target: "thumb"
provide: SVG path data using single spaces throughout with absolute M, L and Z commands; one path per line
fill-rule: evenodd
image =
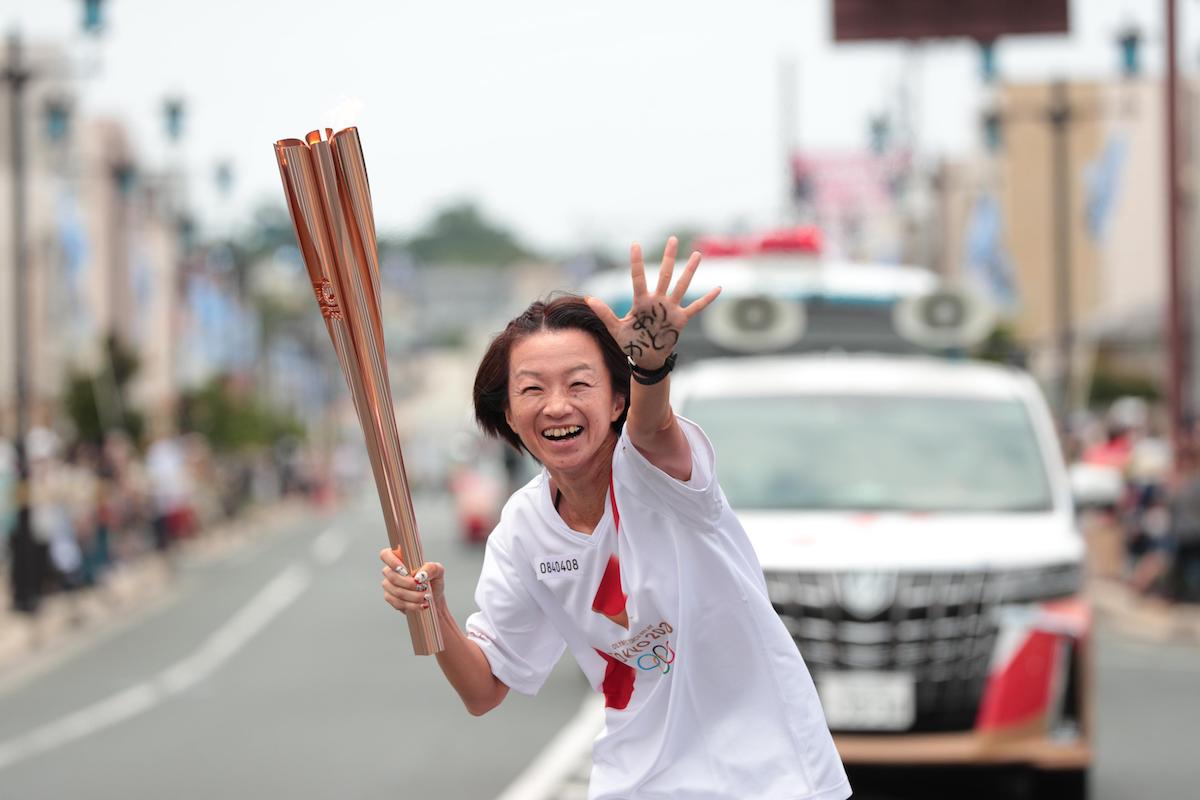
M 444 579 L 445 571 L 443 564 L 436 562 L 428 562 L 423 565 L 422 570 L 426 575 L 429 582 L 438 581 Z
M 611 332 L 613 332 L 620 327 L 620 321 L 610 307 L 604 302 L 597 297 L 587 296 L 585 301 L 589 307 L 601 320 Z

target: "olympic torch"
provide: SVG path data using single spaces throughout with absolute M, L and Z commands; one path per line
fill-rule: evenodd
M 381 316 L 379 267 L 374 220 L 366 169 L 357 128 L 351 127 L 335 133 L 330 129 L 310 132 L 304 139 L 282 139 L 274 145 L 288 207 L 306 268 L 362 428 L 391 547 L 400 550 L 404 564 L 419 566 L 425 561 L 413 510 L 392 402 Z M 428 655 L 441 651 L 444 645 L 433 607 L 407 615 L 415 654 Z

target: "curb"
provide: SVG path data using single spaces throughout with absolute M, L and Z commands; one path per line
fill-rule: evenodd
M 97 587 L 72 593 L 57 593 L 43 599 L 37 614 L 31 617 L 14 611 L 6 605 L 0 609 L 0 679 L 22 671 L 28 662 L 64 650 L 72 640 L 97 634 L 146 609 L 165 598 L 175 586 L 173 563 L 204 564 L 232 555 L 249 543 L 272 535 L 310 510 L 310 504 L 301 500 L 286 500 L 272 505 L 253 509 L 238 519 L 211 527 L 192 539 L 179 542 L 175 553 L 168 559 L 155 552 L 147 552 L 113 568 L 103 583 Z
M 1200 606 L 1192 604 L 1173 604 L 1160 599 L 1141 596 L 1122 583 L 1114 580 L 1096 580 L 1089 585 L 1086 593 L 1098 617 L 1107 620 L 1123 633 L 1135 638 L 1158 643 L 1174 642 L 1200 645 Z

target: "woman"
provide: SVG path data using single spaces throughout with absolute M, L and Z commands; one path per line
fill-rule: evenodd
M 478 370 L 474 393 L 477 420 L 485 431 L 529 452 L 545 470 L 510 498 L 490 539 L 476 595 L 479 608 L 461 632 L 444 601 L 444 569 L 437 563 L 423 564 L 411 577 L 393 550 L 383 550 L 385 600 L 401 612 L 434 605 L 447 642 L 437 661 L 470 712 L 478 716 L 497 706 L 511 689 L 534 695 L 567 647 L 606 703 L 606 726 L 594 745 L 590 798 L 736 798 L 841 800 L 851 793 L 804 662 L 769 601 L 757 558 L 716 481 L 712 446 L 697 426 L 672 414 L 668 380 L 680 331 L 719 294 L 719 287 L 686 307 L 681 304 L 701 256 L 693 253 L 674 289 L 669 291 L 678 243 L 669 239 L 654 292 L 648 291 L 640 248 L 631 248 L 634 304 L 621 320 L 601 300 L 568 296 L 534 304 L 493 341 Z

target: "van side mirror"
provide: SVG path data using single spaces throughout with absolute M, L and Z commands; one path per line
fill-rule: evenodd
M 1068 472 L 1072 496 L 1077 510 L 1114 510 L 1124 494 L 1125 482 L 1121 471 L 1115 467 L 1077 462 L 1071 465 Z

